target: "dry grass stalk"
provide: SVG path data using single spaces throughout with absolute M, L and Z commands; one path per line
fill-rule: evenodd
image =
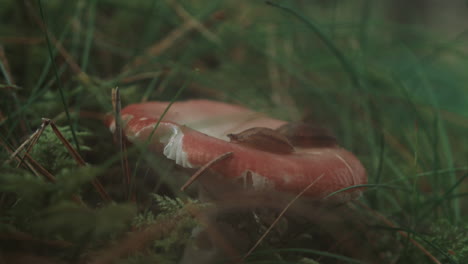
M 118 87 L 112 90 L 112 103 L 114 112 L 115 128 L 115 132 L 116 140 L 118 143 L 119 150 L 121 154 L 121 167 L 123 174 L 123 181 L 125 189 L 128 199 L 135 201 L 136 199 L 134 195 L 131 191 L 131 175 L 128 160 L 126 143 L 124 139 L 122 130 L 121 107 L 121 102 L 120 91 Z

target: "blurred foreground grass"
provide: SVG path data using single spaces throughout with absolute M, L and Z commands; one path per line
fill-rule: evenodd
M 251 262 L 260 263 L 354 263 L 380 261 L 384 263 L 425 263 L 431 261 L 424 252 L 429 252 L 443 263 L 468 263 L 468 185 L 466 180 L 468 171 L 468 108 L 466 102 L 468 95 L 468 37 L 463 18 L 429 14 L 426 18 L 410 11 L 408 6 L 386 1 L 271 1 L 285 6 L 281 8 L 258 1 L 154 1 L 88 0 L 66 1 L 28 1 L 2 0 L 0 15 L 0 128 L 2 170 L 0 174 L 0 263 L 44 263 L 83 262 L 106 263 L 105 256 L 112 256 L 124 263 L 177 263 L 194 223 L 183 204 L 187 196 L 179 192 L 180 180 L 187 177 L 186 173 L 150 153 L 133 151 L 129 161 L 135 180 L 136 200 L 127 202 L 117 148 L 102 120 L 112 109 L 111 88 L 120 87 L 123 105 L 150 100 L 170 101 L 181 87 L 189 83 L 179 99 L 206 98 L 240 104 L 285 120 L 308 120 L 333 128 L 342 146 L 356 153 L 367 169 L 370 184 L 360 201 L 395 223 L 396 229 L 377 223 L 359 231 L 373 246 L 354 254 L 344 247 L 337 237 L 324 235 L 317 224 L 304 223 L 302 238 L 290 234 L 275 242 L 266 241 Z M 60 126 L 70 141 L 78 144 L 81 154 L 90 166 L 79 169 L 50 131 L 36 145 L 32 156 L 56 177 L 56 183 L 49 183 L 35 176 L 27 169 L 17 169 L 14 162 L 3 164 L 9 157 L 8 149 L 15 149 L 38 128 L 43 117 L 51 118 Z M 103 203 L 89 183 L 94 177 L 98 177 L 115 203 Z M 143 246 L 116 254 L 119 246 L 134 241 L 146 241 Z M 405 231 L 426 249 L 416 248 L 408 239 L 398 235 L 397 230 Z M 70 196 L 79 194 L 87 207 L 71 203 Z M 153 237 L 145 237 L 141 226 L 150 226 Z M 440 27 L 439 22 L 446 19 L 453 22 Z M 136 168 L 138 156 L 145 161 Z M 200 206 L 192 200 L 187 206 Z M 173 210 L 162 210 L 169 204 Z M 370 217 L 364 210 L 361 217 Z

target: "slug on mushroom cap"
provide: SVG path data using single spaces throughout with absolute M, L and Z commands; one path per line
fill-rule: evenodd
M 312 135 L 309 139 L 306 134 L 319 131 L 303 125 L 288 126 L 287 122 L 271 118 L 263 114 L 236 105 L 206 100 L 190 100 L 174 103 L 163 118 L 151 139 L 151 147 L 154 151 L 161 152 L 169 159 L 186 168 L 199 168 L 219 156 L 228 152 L 234 153 L 230 157 L 212 166 L 211 169 L 220 175 L 227 181 L 250 183 L 254 189 L 299 193 L 319 177 L 321 177 L 304 195 L 319 199 L 343 188 L 367 183 L 367 177 L 364 167 L 353 154 L 338 146 L 331 136 L 323 135 Z M 165 102 L 148 102 L 126 106 L 121 112 L 121 117 L 124 122 L 124 134 L 131 142 L 146 141 L 169 103 Z M 345 201 L 358 197 L 361 191 L 358 187 L 337 194 L 332 198 Z M 115 122 L 111 120 L 110 127 L 111 131 L 115 130 Z M 324 142 L 326 144 L 313 144 L 314 140 Z M 309 143 L 301 144 L 304 139 Z

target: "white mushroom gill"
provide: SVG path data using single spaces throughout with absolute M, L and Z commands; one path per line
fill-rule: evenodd
M 164 133 L 165 135 L 159 141 L 165 145 L 163 153 L 167 158 L 175 161 L 179 165 L 186 168 L 194 168 L 194 166 L 189 162 L 187 153 L 183 149 L 183 140 L 184 134 L 178 126 L 172 126 L 172 133 L 169 135 L 168 133 Z
M 166 124 L 160 123 L 159 127 L 155 130 L 153 135 L 151 141 L 157 141 L 163 144 L 164 148 L 162 153 L 169 159 L 174 160 L 176 164 L 180 165 L 185 168 L 194 168 L 194 166 L 189 162 L 187 153 L 183 149 L 183 141 L 184 135 L 182 131 L 178 125 L 170 124 Z M 139 130 L 134 136 L 129 139 L 135 142 L 135 138 L 145 139 L 150 136 L 153 132 L 154 128 L 156 124 L 152 124 Z

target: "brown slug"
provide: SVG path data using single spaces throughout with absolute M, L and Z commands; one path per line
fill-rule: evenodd
M 327 129 L 322 127 L 311 125 L 306 123 L 298 122 L 291 122 L 280 127 L 274 130 L 285 137 L 289 140 L 293 146 L 302 147 L 335 147 L 337 144 L 337 140 L 335 136 Z
M 255 127 L 246 130 L 237 134 L 229 134 L 227 135 L 230 139 L 232 143 L 235 143 L 247 146 L 253 148 L 269 152 L 283 154 L 289 154 L 294 152 L 294 147 L 285 136 L 272 129 L 268 128 L 260 127 Z

